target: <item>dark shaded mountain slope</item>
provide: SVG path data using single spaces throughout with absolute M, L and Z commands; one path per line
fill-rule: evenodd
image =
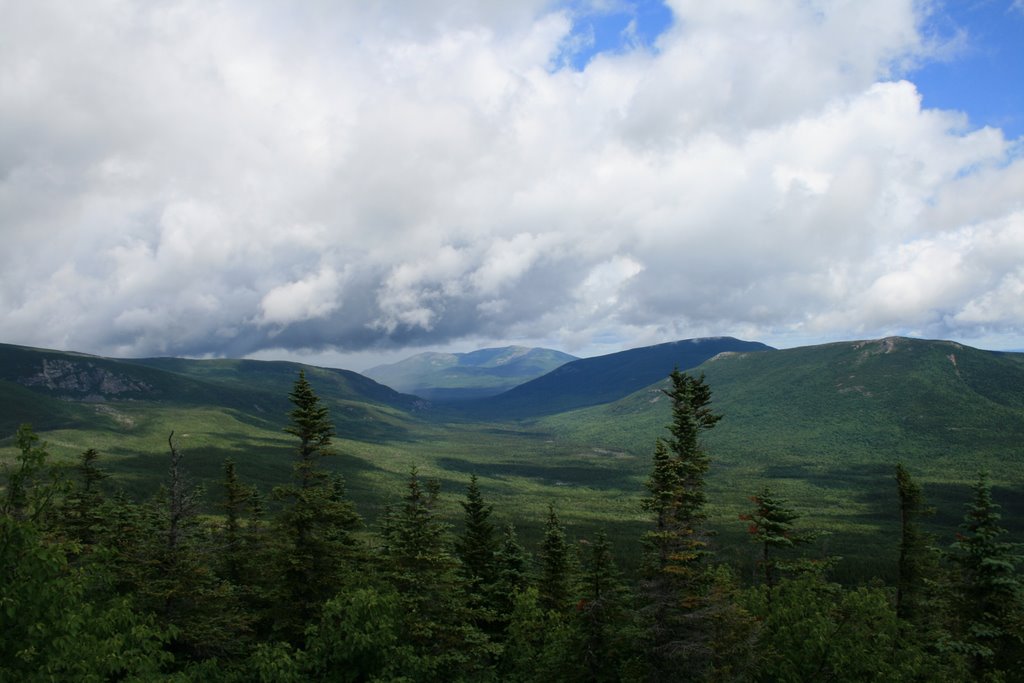
M 692 368 L 721 353 L 771 351 L 771 347 L 758 342 L 744 341 L 729 337 L 717 337 L 684 340 L 624 351 L 570 362 L 545 375 L 493 397 L 458 406 L 462 413 L 473 418 L 494 420 L 532 418 L 610 402 L 624 397 L 665 377 L 676 367 L 683 369 Z

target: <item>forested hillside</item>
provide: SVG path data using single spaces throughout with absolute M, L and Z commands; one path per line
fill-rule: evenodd
M 895 492 L 897 532 L 879 542 L 897 548 L 893 582 L 849 587 L 831 581 L 834 558 L 812 550 L 816 527 L 767 484 L 752 491 L 746 509 L 735 521 L 758 559 L 751 577 L 737 575 L 724 542 L 709 533 L 708 506 L 714 502 L 705 480 L 714 462 L 704 439 L 725 423 L 706 379 L 674 371 L 663 391 L 665 429 L 655 442 L 642 493 L 643 528 L 626 551 L 642 558 L 635 571 L 621 572 L 622 559 L 601 529 L 581 537 L 563 520 L 565 502 L 549 504 L 538 543 L 521 542 L 514 524 L 496 524 L 508 511 L 496 509 L 475 475 L 464 480 L 459 525 L 443 521 L 441 484 L 412 467 L 379 523 L 367 526 L 346 492 L 344 478 L 325 469 L 337 434 L 329 412 L 303 371 L 290 391 L 291 480 L 267 491 L 251 485 L 243 462 L 225 459 L 214 505 L 203 505 L 174 431 L 166 437 L 163 484 L 156 494 L 138 501 L 113 487 L 99 452 L 84 450 L 71 471 L 55 466 L 46 445 L 26 426 L 16 433 L 18 456 L 7 466 L 0 501 L 0 680 L 334 681 L 338 680 L 483 681 L 833 681 L 1014 680 L 1024 664 L 1024 593 L 1019 572 L 1019 546 L 1008 542 L 986 473 L 976 476 L 960 524 L 932 537 L 920 525 L 929 512 L 928 495 L 907 468 L 893 464 L 887 485 Z
M 522 384 L 499 395 L 462 405 L 463 413 L 475 419 L 502 420 L 533 418 L 615 401 L 664 378 L 675 367 L 682 369 L 692 368 L 721 353 L 767 351 L 772 349 L 764 344 L 725 337 L 682 340 L 572 361 L 534 380 Z

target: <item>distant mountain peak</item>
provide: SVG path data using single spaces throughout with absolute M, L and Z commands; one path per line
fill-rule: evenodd
M 515 346 L 487 348 L 461 353 L 424 352 L 392 364 L 381 365 L 365 370 L 363 374 L 397 390 L 436 400 L 452 400 L 473 399 L 496 394 L 542 375 L 570 361 L 576 360 L 575 356 L 551 349 L 513 345 Z

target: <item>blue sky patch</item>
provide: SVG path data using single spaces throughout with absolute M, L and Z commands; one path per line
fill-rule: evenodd
M 651 48 L 659 35 L 671 25 L 673 18 L 671 10 L 660 0 L 639 0 L 635 2 L 595 2 L 591 0 L 572 0 L 563 4 L 573 16 L 573 30 L 557 61 L 559 67 L 566 66 L 576 70 L 583 70 L 596 55 L 603 53 L 618 53 L 638 47 Z
M 947 60 L 930 62 L 907 74 L 907 78 L 916 84 L 922 95 L 924 107 L 963 111 L 968 115 L 970 128 L 989 126 L 1002 128 L 1007 137 L 1013 139 L 1024 135 L 1024 2 L 1009 0 L 956 0 L 937 5 L 924 27 L 924 34 L 942 41 L 959 37 L 963 44 Z

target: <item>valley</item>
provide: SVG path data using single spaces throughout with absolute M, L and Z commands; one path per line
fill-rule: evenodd
M 349 371 L 305 367 L 309 380 L 328 407 L 338 433 L 326 467 L 343 475 L 357 508 L 372 528 L 385 506 L 397 498 L 412 467 L 442 483 L 442 508 L 453 522 L 461 512 L 456 502 L 472 473 L 504 521 L 515 521 L 529 545 L 537 542 L 547 504 L 554 503 L 572 535 L 585 536 L 604 528 L 625 559 L 648 522 L 640 507 L 655 442 L 670 419 L 662 380 L 674 366 L 706 375 L 715 409 L 726 417 L 706 437 L 712 463 L 707 482 L 709 520 L 732 561 L 741 566 L 752 562 L 738 515 L 749 507 L 748 497 L 766 483 L 792 502 L 807 524 L 824 532 L 811 553 L 842 555 L 838 575 L 853 580 L 867 575 L 890 576 L 896 546 L 879 540 L 892 536 L 898 521 L 893 466 L 901 461 L 924 486 L 925 494 L 938 513 L 927 525 L 946 534 L 959 523 L 970 482 L 981 468 L 988 470 L 1008 527 L 1019 536 L 1024 527 L 1024 354 L 992 353 L 948 342 L 895 338 L 780 350 L 724 338 L 678 342 L 591 359 L 578 359 L 506 393 L 466 404 L 432 401 L 398 392 Z M 215 515 L 223 460 L 234 459 L 240 478 L 266 492 L 290 477 L 292 440 L 282 432 L 288 408 L 287 394 L 300 366 L 285 362 L 167 359 L 119 360 L 3 345 L 0 349 L 0 458 L 9 462 L 15 454 L 11 436 L 19 423 L 31 422 L 60 462 L 71 463 L 85 448 L 97 448 L 116 485 L 138 500 L 154 494 L 167 471 L 167 434 L 174 429 L 191 478 L 205 486 L 207 512 Z

